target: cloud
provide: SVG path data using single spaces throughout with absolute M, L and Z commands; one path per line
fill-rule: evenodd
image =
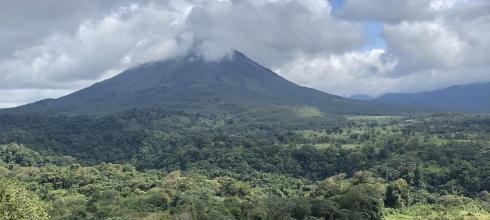
M 2 94 L 0 97 L 0 108 L 8 108 L 13 107 L 37 100 L 43 99 L 47 97 L 53 98 L 57 98 L 70 92 L 70 90 L 65 90 L 43 89 L 10 89 L 6 90 L 0 89 L 0 94 Z
M 383 35 L 389 46 L 388 52 L 392 56 L 396 56 L 400 61 L 395 71 L 394 75 L 412 74 L 424 70 L 431 70 L 436 69 L 441 71 L 454 69 L 461 65 L 469 49 L 468 43 L 460 37 L 458 33 L 450 29 L 444 21 L 439 21 L 421 22 L 403 22 L 397 25 L 385 25 Z
M 338 16 L 345 19 L 378 21 L 388 23 L 398 23 L 407 20 L 425 20 L 433 18 L 434 14 L 431 10 L 431 1 L 427 0 L 406 0 L 402 1 L 398 0 L 345 0 L 345 1 L 342 7 L 338 12 Z
M 459 7 L 464 7 L 484 4 L 484 0 L 402 0 L 404 1 L 396 0 L 345 0 L 342 8 L 337 12 L 337 16 L 345 19 L 366 21 L 377 21 L 390 24 L 394 24 L 402 22 L 421 21 L 433 20 L 443 15 L 449 11 Z
M 331 55 L 328 57 L 316 56 L 318 57 L 308 57 L 302 56 L 285 66 L 277 70 L 282 75 L 288 79 L 299 83 L 303 85 L 346 96 L 360 93 L 364 94 L 379 95 L 389 91 L 395 86 L 395 80 L 388 76 L 397 64 L 397 60 L 389 59 L 385 57 L 385 51 L 380 49 L 373 49 L 373 50 L 361 52 L 351 52 L 338 55 Z
M 364 40 L 361 26 L 356 23 L 334 20 L 331 15 L 331 8 L 327 1 L 321 0 L 297 1 L 257 1 L 241 1 L 213 2 L 193 8 L 188 20 L 189 28 L 193 30 L 200 42 L 200 48 L 210 60 L 234 49 L 239 50 L 268 66 L 275 66 L 282 65 L 288 62 L 299 53 L 327 55 L 331 53 L 340 53 L 360 47 Z
M 99 0 L 93 0 L 89 1 L 83 0 L 72 0 L 68 1 L 50 0 L 36 1 L 24 0 L 9 1 L 1 1 L 2 7 L 0 7 L 0 49 L 0 59 L 6 58 L 12 55 L 12 51 L 19 50 L 39 44 L 46 38 L 50 36 L 54 33 L 71 32 L 76 31 L 80 23 L 87 18 L 100 18 L 115 8 L 129 4 L 130 0 L 111 1 Z
M 393 90 L 405 92 L 430 90 L 460 84 L 490 81 L 490 74 L 488 70 L 490 66 L 490 58 L 487 54 L 490 48 L 490 10 L 481 10 L 481 8 L 490 9 L 490 3 L 475 1 L 468 2 L 460 1 L 444 1 L 447 5 L 440 5 L 436 8 L 445 11 L 436 18 L 426 21 L 406 21 L 396 24 L 385 24 L 382 34 L 388 45 L 386 56 L 395 57 L 399 61 L 397 66 L 392 73 L 392 77 L 400 78 L 404 84 Z
M 61 88 L 66 89 L 75 87 L 81 83 L 98 79 L 111 69 L 123 69 L 136 64 L 158 59 L 163 59 L 175 55 L 189 47 L 192 43 L 192 37 L 179 27 L 173 27 L 172 23 L 183 14 L 169 7 L 162 7 L 151 3 L 141 8 L 136 4 L 121 7 L 98 20 L 88 19 L 81 22 L 75 32 L 71 34 L 63 33 L 55 33 L 44 39 L 40 44 L 13 52 L 12 58 L 3 60 L 0 64 L 0 72 L 2 72 L 0 83 L 0 88 L 22 89 L 33 88 L 37 89 L 54 88 Z

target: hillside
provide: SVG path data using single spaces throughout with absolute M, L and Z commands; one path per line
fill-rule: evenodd
M 402 104 L 408 106 L 424 107 L 431 108 L 435 110 L 443 111 L 474 112 L 486 113 L 490 112 L 490 82 L 488 83 L 480 83 L 476 84 L 460 85 L 438 90 L 419 93 L 404 93 L 386 94 L 376 99 L 376 101 L 394 104 Z
M 395 111 L 390 107 L 359 101 L 355 101 L 297 85 L 281 77 L 275 73 L 251 60 L 238 51 L 231 56 L 219 61 L 206 62 L 201 58 L 193 55 L 170 60 L 145 64 L 125 71 L 115 77 L 98 83 L 69 95 L 56 99 L 43 100 L 35 103 L 8 110 L 9 112 L 20 113 L 106 113 L 119 112 L 135 108 L 169 107 L 183 109 L 213 109 L 226 110 L 248 109 L 252 106 L 277 105 L 296 106 L 311 106 L 330 113 L 355 114 L 355 113 L 370 114 L 385 113 Z

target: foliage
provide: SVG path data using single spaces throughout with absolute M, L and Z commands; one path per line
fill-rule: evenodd
M 0 219 L 11 220 L 39 220 L 48 219 L 47 206 L 38 197 L 27 190 L 22 184 L 17 181 L 9 179 L 0 178 Z
M 456 219 L 460 217 L 486 219 L 490 210 L 490 161 L 490 127 L 490 116 L 450 114 L 399 116 L 365 116 L 333 117 L 310 108 L 278 108 L 255 109 L 238 115 L 222 114 L 199 114 L 181 111 L 153 110 L 136 110 L 105 116 L 62 116 L 0 115 L 0 177 L 25 190 L 30 195 L 36 194 L 52 219 L 302 219 L 415 219 L 419 217 Z
M 406 207 L 410 205 L 410 191 L 408 183 L 403 179 L 399 179 L 387 185 L 386 194 L 385 204 L 387 207 L 396 208 L 402 208 Z

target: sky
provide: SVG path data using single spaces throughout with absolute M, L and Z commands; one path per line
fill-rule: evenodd
M 113 76 L 128 68 L 148 62 L 175 58 L 197 50 L 206 60 L 218 60 L 238 50 L 287 79 L 299 84 L 330 93 L 344 96 L 363 94 L 374 96 L 396 92 L 416 92 L 432 90 L 460 84 L 490 81 L 490 1 L 482 0 L 250 0 L 125 0 L 116 1 L 96 0 L 45 0 L 41 1 L 23 0 L 0 0 L 0 108 L 16 106 L 47 98 L 57 98 Z

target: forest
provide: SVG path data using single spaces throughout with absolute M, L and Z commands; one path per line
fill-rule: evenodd
M 0 210 L 5 219 L 252 219 L 315 219 L 338 220 L 419 219 L 448 220 L 470 219 L 483 220 L 490 218 L 490 116 L 481 114 L 416 114 L 395 116 L 331 115 L 309 107 L 287 107 L 271 106 L 235 114 L 215 113 L 197 113 L 178 110 L 142 109 L 100 116 L 78 115 L 62 115 L 54 116 L 1 114 L 0 119 Z

